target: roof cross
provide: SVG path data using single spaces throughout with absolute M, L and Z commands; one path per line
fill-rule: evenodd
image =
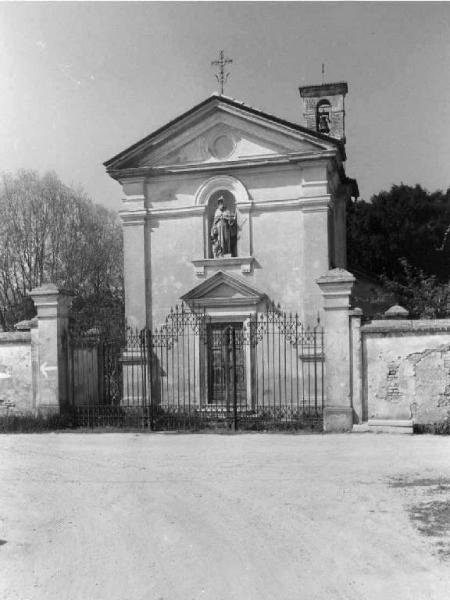
M 223 95 L 224 89 L 224 85 L 229 77 L 229 73 L 225 73 L 225 69 L 226 65 L 232 63 L 233 59 L 225 58 L 223 49 L 219 54 L 219 59 L 211 62 L 211 66 L 218 66 L 218 72 L 215 76 L 221 88 L 221 95 Z

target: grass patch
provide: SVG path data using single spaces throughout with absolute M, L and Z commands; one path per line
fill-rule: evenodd
M 413 429 L 414 433 L 419 434 L 447 435 L 450 435 L 450 413 L 443 421 L 437 423 L 427 424 L 414 424 Z
M 418 504 L 411 507 L 409 515 L 411 520 L 416 526 L 419 532 L 423 535 L 430 537 L 435 538 L 435 545 L 440 556 L 447 559 L 450 558 L 450 500 L 435 500 Z
M 0 416 L 0 434 L 15 433 L 38 433 L 73 428 L 73 420 L 71 416 L 62 414 L 48 415 L 50 416 L 28 414 L 24 415 L 12 414 Z
M 411 521 L 420 534 L 430 538 L 438 555 L 445 560 L 450 560 L 450 478 L 418 478 L 414 479 L 402 478 L 392 479 L 389 485 L 394 488 L 406 488 L 410 494 L 414 495 L 415 501 L 408 505 L 408 514 Z

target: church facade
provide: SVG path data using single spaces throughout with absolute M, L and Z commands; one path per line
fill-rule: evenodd
M 121 213 L 124 231 L 126 315 L 137 326 L 160 326 L 169 308 L 220 271 L 260 291 L 285 310 L 297 312 L 303 322 L 313 322 L 322 309 L 322 298 L 316 280 L 330 268 L 346 266 L 345 231 L 345 203 L 355 184 L 345 176 L 344 113 L 342 109 L 330 115 L 337 125 L 332 133 L 320 133 L 322 113 L 317 110 L 325 86 L 326 99 L 342 101 L 346 88 L 344 83 L 310 88 L 315 95 L 304 96 L 304 112 L 308 128 L 269 115 L 228 98 L 214 95 L 149 136 L 105 163 L 109 174 L 121 183 L 123 191 L 123 209 Z M 215 256 L 211 231 L 219 197 L 224 199 L 225 208 L 235 219 L 234 248 Z
M 345 205 L 348 198 L 357 194 L 356 182 L 345 175 L 345 120 L 344 100 L 348 84 L 338 83 L 300 88 L 304 124 L 289 122 L 222 95 L 213 95 L 105 163 L 108 174 L 121 184 L 123 192 L 122 217 L 124 241 L 125 302 L 127 322 L 138 328 L 157 329 L 166 323 L 171 307 L 181 304 L 206 314 L 217 331 L 222 331 L 228 324 L 239 330 L 251 317 L 272 310 L 292 315 L 305 327 L 315 327 L 318 321 L 327 322 L 326 275 L 333 271 L 341 281 L 346 265 Z M 249 355 L 241 360 L 245 375 L 245 403 L 248 408 L 253 401 L 255 376 Z M 202 393 L 205 403 L 218 401 L 206 398 L 213 386 L 205 380 Z M 206 378 L 218 370 L 210 369 L 207 358 L 202 360 Z M 327 377 L 332 382 L 334 369 L 330 365 Z M 323 286 L 317 283 L 325 275 Z

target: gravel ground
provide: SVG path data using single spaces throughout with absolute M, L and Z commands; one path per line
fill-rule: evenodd
M 0 599 L 11 600 L 334 600 L 342 599 L 443 600 L 450 598 L 450 438 L 426 436 L 351 435 L 199 434 L 54 434 L 0 435 Z

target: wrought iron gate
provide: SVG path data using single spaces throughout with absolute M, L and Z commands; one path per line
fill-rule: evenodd
M 306 426 L 321 427 L 324 392 L 323 330 L 319 324 L 313 328 L 304 328 L 296 315 L 288 315 L 275 310 L 252 315 L 242 321 L 216 322 L 206 315 L 183 306 L 170 312 L 164 325 L 160 329 L 136 331 L 128 329 L 122 344 L 113 343 L 99 333 L 84 344 L 89 349 L 78 355 L 72 350 L 72 378 L 73 382 L 90 380 L 97 381 L 96 393 L 92 392 L 94 385 L 83 384 L 72 397 L 77 424 L 85 426 L 103 425 L 139 427 L 157 430 L 193 430 L 218 427 L 249 430 L 300 429 Z

